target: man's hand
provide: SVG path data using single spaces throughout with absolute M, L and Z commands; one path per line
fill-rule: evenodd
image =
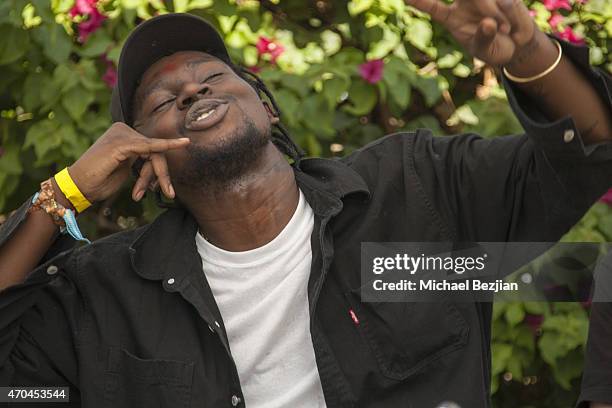
M 433 20 L 438 22 L 444 26 L 458 42 L 474 56 L 493 66 L 507 65 L 520 55 L 523 49 L 530 48 L 530 43 L 536 39 L 537 29 L 522 0 L 457 0 L 449 5 L 439 0 L 406 0 L 406 3 L 426 13 L 430 14 Z
M 147 138 L 122 122 L 116 122 L 69 168 L 69 173 L 77 186 L 87 199 L 91 202 L 103 200 L 118 190 L 129 176 L 132 163 L 139 158 L 147 160 L 141 170 L 140 175 L 132 190 L 132 198 L 137 201 L 141 199 L 150 181 L 156 178 L 164 194 L 170 198 L 174 198 L 175 193 L 170 181 L 166 159 L 164 153 L 169 150 L 184 147 L 189 144 L 190 140 L 186 138 L 174 139 L 163 139 Z

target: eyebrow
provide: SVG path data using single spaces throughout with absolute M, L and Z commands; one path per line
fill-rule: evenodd
M 220 62 L 217 58 L 207 55 L 186 61 L 184 64 L 188 70 L 192 71 L 201 65 L 205 63 L 214 62 Z M 150 95 L 154 92 L 163 87 L 173 82 L 172 81 L 162 79 L 155 82 L 150 86 L 142 92 L 139 99 L 143 101 Z M 174 84 L 178 82 L 177 80 L 174 80 Z

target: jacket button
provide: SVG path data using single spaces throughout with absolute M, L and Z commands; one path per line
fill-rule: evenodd
M 242 399 L 235 395 L 233 395 L 231 399 L 231 403 L 233 407 L 239 406 L 237 405 L 240 404 L 241 400 Z
M 213 326 L 208 325 L 209 330 L 214 333 L 216 331 L 211 327 Z
M 174 284 L 175 280 L 174 278 L 171 278 L 167 280 L 167 283 L 170 285 Z
M 564 142 L 567 143 L 571 142 L 574 138 L 575 134 L 574 130 L 570 129 L 569 129 L 565 131 L 563 137 Z
M 217 327 L 220 328 L 221 327 L 218 321 L 216 321 L 214 322 Z
M 49 265 L 46 271 L 46 273 L 49 275 L 53 275 L 57 273 L 58 271 L 58 267 L 54 265 Z

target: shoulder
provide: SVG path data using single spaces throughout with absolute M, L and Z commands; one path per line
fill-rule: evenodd
M 73 274 L 83 275 L 90 274 L 100 269 L 108 269 L 109 266 L 117 271 L 130 264 L 130 247 L 134 241 L 148 229 L 151 224 L 147 224 L 135 229 L 118 232 L 96 240 L 89 244 L 80 246 L 74 249 L 71 254 L 73 270 Z

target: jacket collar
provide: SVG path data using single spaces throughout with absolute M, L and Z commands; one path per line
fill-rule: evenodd
M 160 215 L 150 224 L 144 227 L 131 244 L 129 248 L 132 265 L 138 275 L 149 280 L 174 279 L 170 288 L 179 288 L 184 276 L 188 274 L 197 265 L 201 265 L 195 241 L 197 226 L 195 219 L 185 209 L 169 209 Z M 299 168 L 293 167 L 298 186 L 304 193 L 315 214 L 324 217 L 341 210 L 342 206 L 341 199 L 352 194 L 361 194 L 368 198 L 370 194 L 367 184 L 359 174 L 340 160 L 332 159 L 310 158 L 301 160 Z

